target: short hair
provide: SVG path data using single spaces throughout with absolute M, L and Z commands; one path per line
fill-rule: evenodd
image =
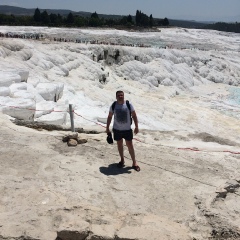
M 116 98 L 118 94 L 119 93 L 123 93 L 123 94 L 125 93 L 121 90 L 118 90 L 116 93 Z

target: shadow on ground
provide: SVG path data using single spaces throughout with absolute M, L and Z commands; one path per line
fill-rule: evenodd
M 111 164 L 107 167 L 101 167 L 99 168 L 100 172 L 108 176 L 111 175 L 127 174 L 131 174 L 132 167 L 129 167 L 119 168 L 117 163 L 113 163 L 115 164 Z

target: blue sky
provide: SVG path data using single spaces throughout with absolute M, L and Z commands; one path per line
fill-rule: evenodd
M 96 11 L 98 13 L 108 14 L 129 15 L 127 14 L 135 15 L 137 9 L 140 10 L 148 15 L 152 14 L 153 17 L 162 18 L 181 19 L 203 21 L 236 21 L 240 22 L 240 0 L 0 0 L 0 5 L 8 5 L 29 8 L 34 8 L 38 7 L 42 9 L 67 9 L 75 11 L 83 11 L 92 12 Z

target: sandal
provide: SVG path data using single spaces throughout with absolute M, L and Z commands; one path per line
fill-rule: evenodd
M 116 165 L 120 168 L 121 168 L 125 166 L 124 162 L 121 162 L 121 161 Z
M 132 168 L 138 172 L 140 171 L 140 167 L 138 166 L 132 166 Z

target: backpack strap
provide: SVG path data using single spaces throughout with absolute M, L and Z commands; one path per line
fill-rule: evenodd
M 112 107 L 111 105 L 112 109 L 113 113 L 115 108 L 116 102 L 117 101 L 113 102 Z
M 129 101 L 127 99 L 126 104 L 129 110 L 130 116 L 130 121 L 132 125 L 132 120 L 131 109 Z
M 126 104 L 130 112 L 130 116 L 131 114 L 131 109 L 129 101 L 127 99 Z

